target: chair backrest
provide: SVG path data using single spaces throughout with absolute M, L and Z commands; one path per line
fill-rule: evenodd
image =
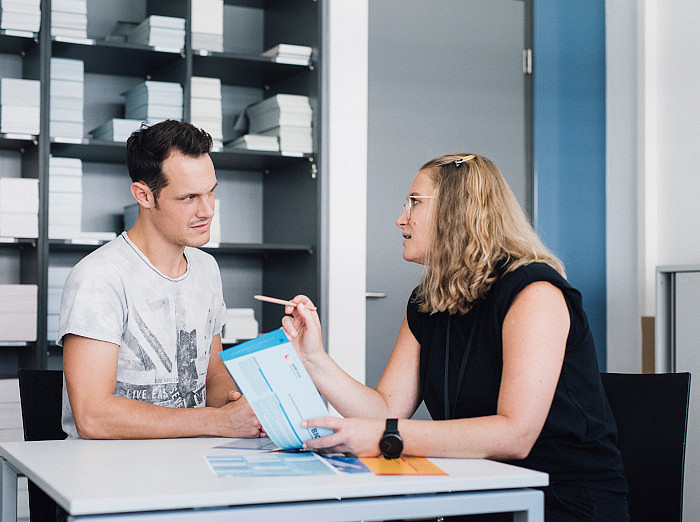
M 61 440 L 67 438 L 61 427 L 63 374 L 61 370 L 21 369 L 18 372 L 22 415 L 23 421 L 24 437 L 26 441 L 47 440 Z
M 22 416 L 25 441 L 52 440 L 64 440 L 66 436 L 61 427 L 62 403 L 63 372 L 58 370 L 20 369 L 18 373 Z M 56 520 L 56 503 L 30 480 L 28 484 L 30 515 L 31 522 L 37 521 Z
M 601 373 L 602 380 L 618 429 L 618 444 L 623 458 L 624 472 L 629 488 L 629 506 L 631 520 L 635 522 L 652 521 L 678 522 L 682 521 L 683 480 L 690 383 L 690 373 L 646 374 L 627 374 Z

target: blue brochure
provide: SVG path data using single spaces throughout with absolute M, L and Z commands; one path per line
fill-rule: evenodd
M 327 408 L 296 352 L 281 328 L 241 344 L 222 351 L 220 355 L 227 369 L 259 419 L 265 431 L 275 445 L 283 449 L 300 448 L 305 441 L 332 434 L 331 430 L 313 427 L 305 429 L 301 427 L 301 422 L 306 419 L 328 415 Z

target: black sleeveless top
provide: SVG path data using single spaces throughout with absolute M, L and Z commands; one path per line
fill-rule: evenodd
M 420 357 L 420 385 L 423 399 L 433 419 L 464 418 L 495 415 L 502 372 L 502 327 L 505 316 L 517 294 L 530 284 L 537 281 L 547 281 L 560 289 L 565 297 L 570 317 L 570 327 L 562 368 L 551 407 L 542 430 L 528 457 L 510 463 L 549 473 L 551 485 L 559 483 L 623 492 L 627 489 L 622 472 L 622 457 L 616 445 L 617 432 L 614 419 L 602 386 L 596 356 L 594 342 L 582 305 L 581 294 L 550 266 L 534 262 L 505 274 L 496 281 L 486 297 L 478 302 L 464 315 L 445 312 L 431 314 L 419 312 L 415 300 L 415 290 L 407 306 L 408 325 L 421 346 Z M 445 379 L 446 375 L 448 401 L 445 405 Z M 449 330 L 449 348 L 445 337 Z

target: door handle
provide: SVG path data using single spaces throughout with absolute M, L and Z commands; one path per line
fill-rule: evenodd
M 383 292 L 366 292 L 366 298 L 371 299 L 376 299 L 385 298 L 387 297 L 387 293 Z

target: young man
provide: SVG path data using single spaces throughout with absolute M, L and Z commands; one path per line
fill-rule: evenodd
M 133 132 L 127 143 L 127 166 L 132 180 L 131 191 L 140 206 L 135 226 L 81 260 L 71 272 L 62 295 L 58 343 L 63 345 L 63 362 L 65 378 L 62 424 L 69 438 L 158 438 L 196 436 L 255 437 L 262 433 L 259 421 L 235 387 L 220 358 L 221 344 L 220 334 L 225 311 L 219 269 L 213 257 L 195 248 L 208 243 L 217 181 L 209 153 L 213 141 L 207 133 L 187 123 L 169 120 Z

